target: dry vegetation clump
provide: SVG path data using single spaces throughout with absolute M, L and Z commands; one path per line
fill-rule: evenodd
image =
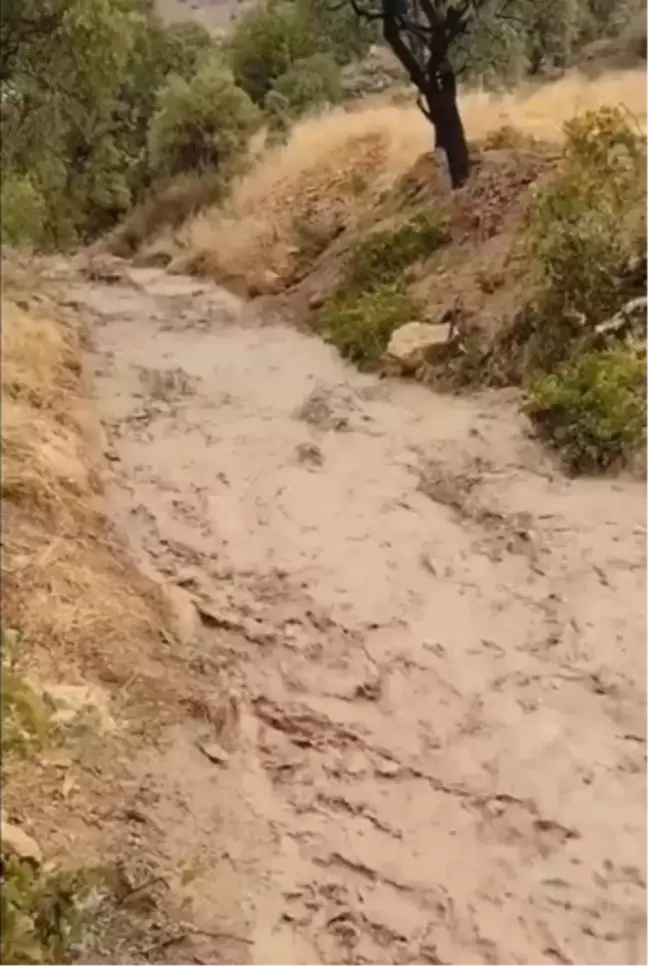
M 78 682 L 111 668 L 133 674 L 133 654 L 163 626 L 164 613 L 156 591 L 117 554 L 100 507 L 99 437 L 82 392 L 79 323 L 66 318 L 58 307 L 33 291 L 35 279 L 14 264 L 3 266 L 2 331 L 2 505 L 3 527 L 2 582 L 2 740 L 3 828 L 0 917 L 2 962 L 51 963 L 70 961 L 74 945 L 84 936 L 88 925 L 83 900 L 95 883 L 94 858 L 75 834 L 69 855 L 31 861 L 20 851 L 25 841 L 40 854 L 41 846 L 23 831 L 26 826 L 51 847 L 57 833 L 85 819 L 94 791 L 81 788 L 72 805 L 61 792 L 61 775 L 47 760 L 47 750 L 62 746 L 67 737 L 55 723 L 50 705 L 39 692 L 60 682 Z M 92 754 L 96 781 L 112 759 L 105 741 L 89 727 L 88 733 L 75 731 L 74 755 Z M 93 748 L 101 740 L 101 766 Z M 16 846 L 15 835 L 23 835 L 22 846 Z
M 275 273 L 282 282 L 290 282 L 305 260 L 310 262 L 343 230 L 352 226 L 376 205 L 418 151 L 418 144 L 429 135 L 423 118 L 416 118 L 410 129 L 398 129 L 398 108 L 382 107 L 355 114 L 338 111 L 297 123 L 287 144 L 272 149 L 248 174 L 234 183 L 224 207 L 207 211 L 186 226 L 179 236 L 185 251 L 179 265 L 226 280 L 245 279 L 257 284 L 266 272 Z
M 58 666 L 66 653 L 71 660 L 83 660 L 94 646 L 149 633 L 160 624 L 159 609 L 149 588 L 115 557 L 108 539 L 107 524 L 99 508 L 98 435 L 93 433 L 81 389 L 79 330 L 76 323 L 64 319 L 51 303 L 15 297 L 9 284 L 2 305 L 2 435 L 3 463 L 2 486 L 3 520 L 2 598 L 4 626 L 18 629 L 28 645 L 31 657 Z
M 354 111 L 337 108 L 296 123 L 287 142 L 264 151 L 231 186 L 226 202 L 191 218 L 192 210 L 186 210 L 188 221 L 172 240 L 167 234 L 165 244 L 176 257 L 174 269 L 210 275 L 246 290 L 247 281 L 253 289 L 282 286 L 300 276 L 305 261 L 312 260 L 343 230 L 357 225 L 411 168 L 413 160 L 431 149 L 433 136 L 429 125 L 415 106 L 397 106 L 379 98 Z M 646 111 L 645 70 L 627 70 L 590 80 L 577 73 L 550 84 L 524 86 L 515 93 L 497 94 L 472 90 L 462 97 L 462 111 L 470 138 L 481 143 L 503 128 L 518 131 L 528 145 L 530 139 L 558 142 L 562 139 L 562 123 L 578 113 L 609 103 L 622 103 L 645 125 Z

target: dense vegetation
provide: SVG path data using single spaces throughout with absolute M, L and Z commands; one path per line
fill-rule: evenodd
M 644 137 L 620 109 L 608 109 L 572 120 L 566 127 L 566 143 L 562 168 L 557 177 L 536 196 L 530 210 L 527 237 L 529 256 L 539 282 L 538 295 L 519 317 L 525 337 L 525 369 L 532 379 L 526 409 L 541 433 L 558 448 L 570 469 L 581 471 L 607 469 L 629 461 L 646 446 L 646 305 L 641 299 L 646 289 L 646 149 Z
M 376 26 L 358 21 L 350 5 L 331 5 L 325 0 L 268 0 L 240 17 L 229 39 L 218 42 L 196 24 L 164 26 L 154 12 L 153 0 L 9 0 L 3 5 L 0 104 L 2 127 L 2 233 L 5 243 L 63 247 L 90 239 L 106 231 L 152 192 L 159 194 L 171 177 L 210 173 L 209 191 L 197 192 L 197 201 L 211 200 L 256 126 L 268 121 L 271 130 L 283 132 L 301 112 L 342 99 L 341 66 L 365 54 L 376 35 Z M 469 34 L 464 54 L 469 74 L 506 80 L 548 63 L 562 63 L 588 38 L 627 30 L 637 3 L 632 0 L 620 5 L 607 0 L 518 0 L 515 16 L 504 20 L 486 10 Z

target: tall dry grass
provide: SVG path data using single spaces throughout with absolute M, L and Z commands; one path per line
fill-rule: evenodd
M 431 128 L 416 107 L 375 102 L 357 111 L 337 110 L 297 123 L 287 144 L 266 151 L 234 185 L 225 204 L 202 213 L 185 225 L 176 239 L 184 251 L 175 263 L 178 270 L 188 269 L 226 279 L 257 279 L 268 273 L 289 278 L 305 239 L 331 233 L 341 218 L 347 223 L 360 217 L 392 184 L 410 169 L 416 158 L 433 147 Z M 479 141 L 502 126 L 512 126 L 543 141 L 559 141 L 562 124 L 574 115 L 607 104 L 624 104 L 645 128 L 646 116 L 646 70 L 617 71 L 591 80 L 576 74 L 545 85 L 528 85 L 513 93 L 499 95 L 473 90 L 462 97 L 461 108 L 469 138 Z
M 37 664 L 50 670 L 87 656 L 94 648 L 111 648 L 128 636 L 136 640 L 159 627 L 159 609 L 155 596 L 128 564 L 116 558 L 99 504 L 99 439 L 82 390 L 80 334 L 77 321 L 65 318 L 51 302 L 30 297 L 33 280 L 5 267 L 2 306 L 2 502 L 3 521 L 2 606 L 4 627 L 15 627 L 22 633 Z

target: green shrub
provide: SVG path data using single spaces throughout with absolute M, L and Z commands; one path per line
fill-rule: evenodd
M 594 326 L 612 315 L 629 295 L 624 286 L 628 266 L 638 253 L 645 252 L 646 149 L 644 141 L 619 108 L 604 108 L 597 112 L 589 112 L 565 124 L 566 141 L 562 168 L 556 177 L 536 194 L 529 212 L 527 243 L 532 265 L 538 276 L 540 292 L 532 313 L 536 318 L 531 364 L 549 368 L 569 356 L 575 342 Z
M 524 408 L 543 438 L 549 441 L 561 454 L 567 466 L 576 472 L 594 472 L 622 465 L 646 445 L 646 358 L 632 349 L 618 347 L 610 350 L 580 354 L 562 364 L 554 374 L 538 376 L 533 383 Z
M 332 297 L 314 317 L 313 324 L 346 357 L 363 369 L 375 367 L 379 362 L 395 329 L 421 317 L 421 309 L 405 291 L 404 272 L 415 263 L 427 257 L 449 238 L 446 224 L 434 213 L 422 212 L 394 227 L 373 232 L 359 242 L 353 250 L 343 278 Z
M 0 200 L 1 230 L 2 242 L 11 246 L 30 245 L 38 245 L 43 237 L 43 223 L 45 211 L 44 199 L 27 176 L 17 176 L 6 172 L 2 179 Z
M 226 46 L 228 60 L 237 83 L 255 103 L 261 104 L 275 82 L 290 69 L 295 62 L 310 57 L 318 52 L 318 38 L 312 27 L 309 17 L 302 7 L 295 3 L 287 2 L 277 2 L 251 9 L 239 19 Z
M 268 0 L 265 4 L 251 9 L 239 19 L 226 45 L 227 54 L 237 82 L 257 104 L 261 104 L 280 78 L 284 77 L 298 63 L 320 55 L 327 55 L 340 65 L 354 58 L 364 56 L 376 34 L 376 24 L 361 23 L 348 4 L 332 10 L 326 0 Z M 289 82 L 291 91 L 297 83 L 294 78 Z M 296 86 L 304 86 L 303 77 Z
M 331 55 L 319 53 L 297 61 L 274 82 L 272 89 L 266 97 L 264 104 L 267 113 L 278 112 L 282 117 L 287 113 L 292 117 L 296 117 L 314 107 L 335 103 L 342 99 L 343 91 L 339 66 Z
M 186 80 L 190 80 L 194 74 L 201 60 L 215 50 L 215 42 L 208 30 L 197 23 L 189 21 L 168 25 L 161 33 L 158 56 L 165 76 L 172 74 L 178 75 Z
M 342 295 L 330 300 L 315 316 L 314 327 L 346 357 L 362 369 L 370 369 L 379 363 L 394 330 L 408 322 L 416 320 L 419 316 L 417 307 L 410 297 L 397 285 L 384 285 L 372 288 L 361 294 Z
M 87 872 L 65 872 L 46 866 L 39 866 L 23 860 L 2 847 L 0 882 L 0 946 L 3 963 L 24 964 L 56 964 L 70 961 L 72 949 L 83 937 L 85 921 L 81 904 L 90 887 L 91 879 Z
M 174 75 L 160 94 L 157 109 L 152 119 L 149 131 L 149 147 L 151 168 L 157 176 L 171 176 L 187 171 L 203 171 L 216 168 L 228 160 L 245 145 L 259 114 L 245 92 L 235 85 L 232 73 L 214 58 L 203 63 L 190 82 Z
M 372 232 L 355 247 L 350 260 L 343 285 L 345 290 L 361 291 L 374 285 L 383 285 L 397 282 L 408 268 L 418 261 L 428 257 L 449 239 L 447 225 L 434 213 L 422 212 L 393 228 Z
M 19 658 L 19 635 L 14 629 L 1 629 L 1 659 L 2 681 L 1 706 L 2 741 L 2 766 L 4 779 L 11 752 L 24 751 L 34 745 L 42 745 L 51 728 L 50 713 L 44 702 L 27 683 L 16 669 Z

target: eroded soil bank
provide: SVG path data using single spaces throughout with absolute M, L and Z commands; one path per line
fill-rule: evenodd
M 277 323 L 256 321 L 250 310 L 214 286 L 145 269 L 112 284 L 68 279 L 65 293 L 89 319 L 89 371 L 108 439 L 111 509 L 143 569 L 166 580 L 178 611 L 177 662 L 168 665 L 169 682 L 189 669 L 209 692 L 229 696 L 217 714 L 179 718 L 158 745 L 132 758 L 133 799 L 149 816 L 135 846 L 154 858 L 189 925 L 148 951 L 149 961 L 284 963 L 645 963 L 645 485 L 629 480 L 568 482 L 526 434 L 514 402 L 501 394 L 465 399 L 437 396 L 419 386 L 380 381 L 349 369 L 324 343 Z

